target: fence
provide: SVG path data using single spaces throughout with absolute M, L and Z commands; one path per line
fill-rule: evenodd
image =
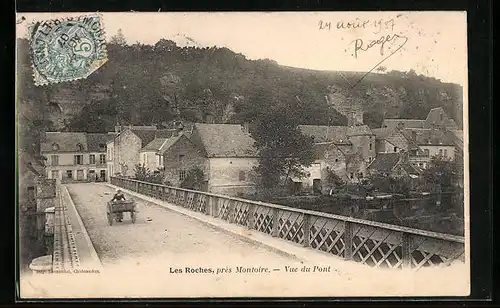
M 464 237 L 421 230 L 331 214 L 294 208 L 261 202 L 144 182 L 127 178 L 111 177 L 111 184 L 145 195 L 165 201 L 236 224 L 314 249 L 373 266 L 395 268 L 411 268 L 417 270 L 423 267 L 435 265 L 448 265 L 456 260 L 465 261 Z

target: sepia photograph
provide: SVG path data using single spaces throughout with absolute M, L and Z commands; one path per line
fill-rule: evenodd
M 20 13 L 16 14 L 16 132 L 18 195 L 18 237 L 19 297 L 23 299 L 156 298 L 240 298 L 466 296 L 470 294 L 467 24 L 466 11 L 350 12 L 232 12 Z

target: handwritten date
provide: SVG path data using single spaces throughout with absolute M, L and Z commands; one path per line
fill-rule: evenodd
M 336 30 L 351 29 L 360 29 L 358 28 L 364 29 L 373 28 L 376 30 L 373 34 L 377 34 L 384 30 L 394 31 L 395 22 L 394 19 L 384 20 L 385 19 L 372 20 L 368 19 L 364 20 L 357 18 L 355 20 L 347 21 L 341 20 L 336 23 Z M 318 24 L 320 30 L 332 30 L 332 21 L 326 21 L 320 20 Z

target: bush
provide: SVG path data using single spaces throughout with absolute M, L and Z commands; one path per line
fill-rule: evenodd
M 187 171 L 186 178 L 181 182 L 180 187 L 183 188 L 195 190 L 201 190 L 204 180 L 204 173 L 202 169 L 198 167 L 195 167 Z

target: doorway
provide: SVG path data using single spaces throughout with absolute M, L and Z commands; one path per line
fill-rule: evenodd
M 106 170 L 100 170 L 100 178 L 99 180 L 104 182 L 104 181 L 108 180 L 106 178 Z
M 322 179 L 313 179 L 313 193 L 316 194 L 320 194 L 322 193 L 321 180 Z

